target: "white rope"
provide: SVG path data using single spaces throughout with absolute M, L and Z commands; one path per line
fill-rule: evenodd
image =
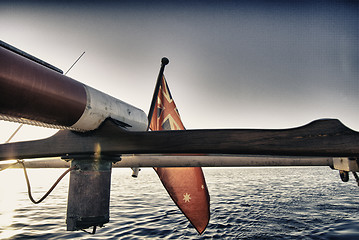
M 24 118 L 14 117 L 6 115 L 0 114 L 0 120 L 25 124 L 30 125 L 43 127 L 48 128 L 58 129 L 65 130 L 71 130 L 83 132 L 84 130 L 77 128 L 53 124 L 50 124 L 37 121 Z

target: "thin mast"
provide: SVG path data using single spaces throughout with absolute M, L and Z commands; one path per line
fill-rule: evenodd
M 159 73 L 154 91 L 153 97 L 152 100 L 149 111 L 148 118 L 148 125 L 147 129 L 148 131 L 151 123 L 152 116 L 154 111 L 154 109 L 156 103 L 159 90 L 160 86 L 161 86 L 161 82 L 163 75 L 165 67 L 169 62 L 168 58 L 164 57 L 161 60 L 161 67 Z

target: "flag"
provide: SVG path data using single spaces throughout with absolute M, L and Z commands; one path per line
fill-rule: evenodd
M 208 224 L 210 216 L 209 202 L 210 198 L 202 170 L 200 167 L 163 168 L 157 167 L 159 168 L 154 168 L 164 186 L 171 198 L 200 234 L 202 234 Z M 150 124 L 150 129 L 153 131 L 170 130 L 185 130 L 179 114 L 170 92 L 164 76 L 162 75 L 161 83 L 159 89 Z

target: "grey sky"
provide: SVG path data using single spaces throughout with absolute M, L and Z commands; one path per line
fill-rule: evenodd
M 148 112 L 161 57 L 166 56 L 171 60 L 165 72 L 171 91 L 186 127 L 191 128 L 282 128 L 302 125 L 318 118 L 338 118 L 351 128 L 359 130 L 359 120 L 358 37 L 358 3 L 346 1 L 342 2 L 330 1 L 305 1 L 301 3 L 278 1 L 273 2 L 257 1 L 250 3 L 243 1 L 210 1 L 197 1 L 193 4 L 177 4 L 169 2 L 151 4 L 145 1 L 134 3 L 102 3 L 91 2 L 87 4 L 26 4 L 22 2 L 3 3 L 0 9 L 0 31 L 2 40 L 49 62 L 65 71 L 82 52 L 86 51 L 84 57 L 68 75 L 73 78 L 134 105 Z

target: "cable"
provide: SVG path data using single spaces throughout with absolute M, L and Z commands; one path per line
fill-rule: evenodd
M 352 172 L 355 178 L 358 185 L 359 187 L 359 178 L 356 172 L 352 171 L 354 172 Z
M 14 132 L 5 143 L 9 143 L 12 139 L 17 133 L 21 128 L 23 125 L 23 124 L 22 122 Z
M 76 165 L 72 167 L 71 167 L 64 172 L 57 180 L 52 186 L 46 193 L 42 198 L 37 201 L 34 200 L 31 193 L 31 188 L 29 179 L 27 173 L 25 165 L 23 161 L 22 160 L 18 160 L 18 163 L 22 164 L 24 171 L 25 177 L 27 184 L 28 194 L 31 201 L 35 204 L 37 204 L 43 201 L 53 190 L 65 175 L 72 170 L 77 169 L 77 167 Z
M 92 232 L 89 232 L 84 229 L 81 229 L 82 231 L 91 235 L 94 235 L 96 232 L 96 227 L 98 226 L 94 225 L 93 228 Z

